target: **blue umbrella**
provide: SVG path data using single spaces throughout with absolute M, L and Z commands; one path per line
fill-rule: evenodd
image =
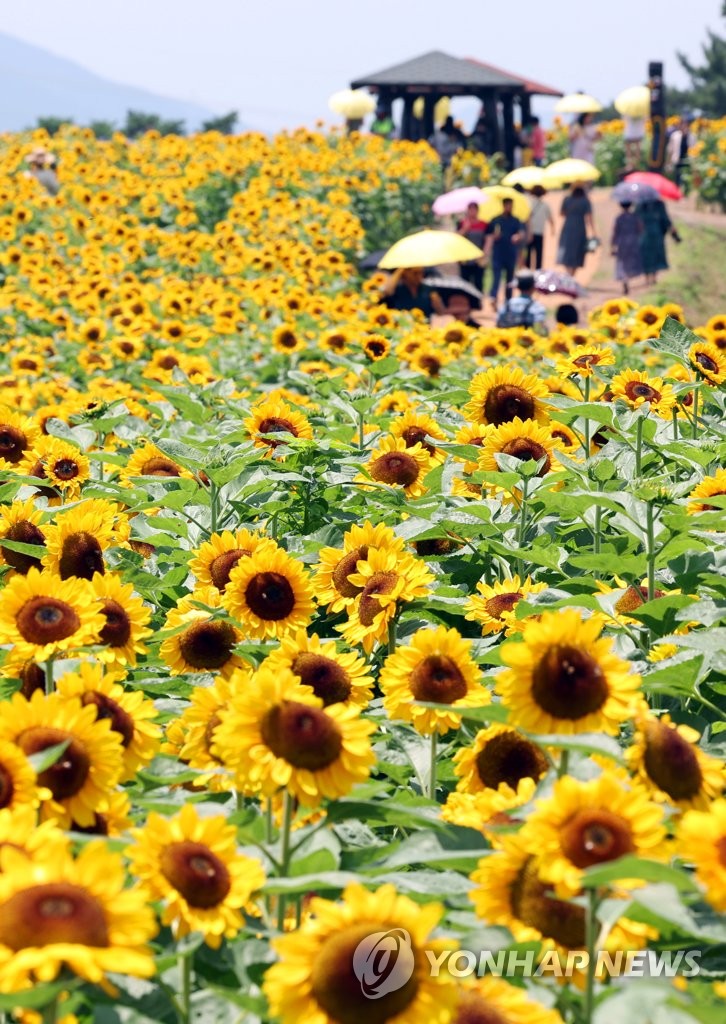
M 651 186 L 635 182 L 630 182 L 622 181 L 613 189 L 612 198 L 619 203 L 638 203 L 656 200 L 661 198 L 657 191 Z

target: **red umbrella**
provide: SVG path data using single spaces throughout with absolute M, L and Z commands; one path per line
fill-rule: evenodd
M 654 172 L 645 172 L 637 171 L 627 175 L 624 180 L 629 183 L 631 182 L 650 186 L 656 190 L 662 198 L 667 199 L 679 200 L 683 198 L 683 193 L 676 184 L 664 176 Z

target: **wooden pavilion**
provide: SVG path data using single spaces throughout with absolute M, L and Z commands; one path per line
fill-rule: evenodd
M 380 103 L 389 108 L 397 98 L 403 100 L 400 137 L 406 139 L 428 138 L 434 129 L 434 106 L 441 97 L 472 96 L 481 100 L 483 118 L 486 124 L 487 152 L 504 152 L 508 165 L 512 166 L 515 144 L 515 103 L 518 107 L 518 119 L 522 125 L 530 118 L 530 99 L 532 95 L 561 96 L 561 92 L 549 86 L 526 79 L 472 58 L 457 58 L 440 51 L 433 51 L 351 82 L 352 89 L 366 88 L 377 95 Z M 418 96 L 424 99 L 423 118 L 414 117 L 413 106 Z

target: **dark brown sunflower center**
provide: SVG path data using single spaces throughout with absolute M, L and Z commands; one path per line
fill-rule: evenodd
M 105 624 L 101 630 L 99 635 L 101 643 L 111 647 L 123 647 L 131 637 L 131 622 L 125 609 L 116 600 L 105 598 L 101 610 L 105 620 Z
M 658 402 L 662 397 L 661 392 L 646 383 L 642 382 L 631 381 L 626 384 L 624 389 L 625 393 L 630 400 L 642 399 L 649 402 Z
M 319 1007 L 337 1024 L 384 1024 L 404 1013 L 416 997 L 419 984 L 416 971 L 400 988 L 372 999 L 364 993 L 361 982 L 354 971 L 353 962 L 356 951 L 362 942 L 369 941 L 372 934 L 386 930 L 386 926 L 376 922 L 351 925 L 327 937 L 318 950 L 311 973 L 312 994 Z M 380 953 L 371 953 L 380 960 L 372 965 L 377 978 L 389 967 L 395 968 L 395 953 L 391 952 L 385 963 Z M 406 950 L 406 962 L 401 964 L 401 969 L 407 969 L 412 955 Z M 368 980 L 363 974 L 364 983 Z
M 448 704 L 455 702 L 466 695 L 467 687 L 465 679 L 455 661 L 446 655 L 429 655 L 417 664 L 410 675 L 410 689 L 415 700 Z
M 375 358 L 379 358 L 385 355 L 388 349 L 388 345 L 385 341 L 375 340 L 368 340 L 365 345 L 365 349 L 368 354 Z
M 487 395 L 484 404 L 485 422 L 498 426 L 519 417 L 522 421 L 534 418 L 536 407 L 535 399 L 528 391 L 515 385 L 501 384 L 492 388 Z
M 701 788 L 703 777 L 701 769 L 694 747 L 673 728 L 659 722 L 648 722 L 645 731 L 645 743 L 644 766 L 648 775 L 655 784 L 673 800 L 685 800 L 695 797 Z
M 33 662 L 28 662 L 19 670 L 18 677 L 21 682 L 20 692 L 29 700 L 34 690 L 43 690 L 45 687 L 45 672 L 41 667 Z
M 209 756 L 219 764 L 223 763 L 219 757 L 211 751 L 215 739 L 214 735 L 216 728 L 220 725 L 222 720 L 218 714 L 213 713 L 208 720 L 204 730 L 204 741 L 206 752 Z
M 514 731 L 508 731 L 497 734 L 490 739 L 476 757 L 476 765 L 478 776 L 485 787 L 497 790 L 500 784 L 505 783 L 515 791 L 521 779 L 530 778 L 537 781 L 547 770 L 547 761 L 540 748 Z
M 711 373 L 717 373 L 718 369 L 719 369 L 718 364 L 711 356 L 703 352 L 697 352 L 694 357 L 694 359 L 698 367 Z
M 600 709 L 608 698 L 609 690 L 606 678 L 599 664 L 586 651 L 567 645 L 555 645 L 546 652 L 534 669 L 532 676 L 532 695 L 537 704 L 546 712 L 557 718 L 572 720 L 577 720 Z
M 27 438 L 23 431 L 16 427 L 3 423 L 0 427 L 0 457 L 13 464 L 18 463 L 22 458 L 25 451 L 28 447 L 28 443 Z
M 348 577 L 356 571 L 357 562 L 366 559 L 368 555 L 368 546 L 362 546 L 344 555 L 336 565 L 332 573 L 332 580 L 336 589 L 343 597 L 352 598 L 358 595 L 364 589 L 350 583 Z
M 587 368 L 592 365 L 596 365 L 600 360 L 600 356 L 596 354 L 583 354 L 572 360 L 573 365 L 583 368 Z
M 80 627 L 80 618 L 72 606 L 61 600 L 48 596 L 38 596 L 32 598 L 23 605 L 16 615 L 17 628 L 26 641 L 40 646 L 46 644 L 59 642 L 73 635 Z
M 177 638 L 180 652 L 185 661 L 194 668 L 200 670 L 211 670 L 218 669 L 225 665 L 231 656 L 237 640 L 236 632 L 231 624 L 222 621 L 208 620 L 199 620 L 191 623 Z
M 282 574 L 275 572 L 261 572 L 252 577 L 246 586 L 245 595 L 246 602 L 250 610 L 261 619 L 265 620 L 278 621 L 286 618 L 293 612 L 296 603 L 294 590 L 289 580 Z
M 179 361 L 177 357 L 170 354 L 167 354 L 160 358 L 157 364 L 160 368 L 170 370 L 179 365 Z
M 547 450 L 539 443 L 531 438 L 519 437 L 506 442 L 501 449 L 502 453 L 512 456 L 522 461 L 538 461 L 544 458 L 544 462 L 537 474 L 541 478 L 550 470 L 551 460 Z
M 188 840 L 168 844 L 163 850 L 160 859 L 160 867 L 165 878 L 184 898 L 191 907 L 206 909 L 219 905 L 225 899 L 231 889 L 231 880 L 229 872 L 223 861 L 204 844 Z
M 81 701 L 83 705 L 95 705 L 97 719 L 109 719 L 111 729 L 121 735 L 123 747 L 128 747 L 134 736 L 134 724 L 133 719 L 115 700 L 104 694 L 93 690 L 82 694 Z
M 223 591 L 229 582 L 230 574 L 238 562 L 241 558 L 250 555 L 249 551 L 242 549 L 235 549 L 224 552 L 215 557 L 209 566 L 209 573 L 214 585 L 218 590 Z
M 53 471 L 55 476 L 62 481 L 69 481 L 78 476 L 80 471 L 77 463 L 71 459 L 65 458 L 59 460 L 54 464 Z
M 150 475 L 164 477 L 179 477 L 181 472 L 179 467 L 172 461 L 162 456 L 156 456 L 148 459 L 143 463 L 140 471 L 140 475 Z
M 485 604 L 487 613 L 492 617 L 497 619 L 501 619 L 503 615 L 512 611 L 522 596 L 520 591 L 497 594 L 487 600 Z
M 635 850 L 631 828 L 624 818 L 605 809 L 595 808 L 591 810 L 581 810 L 568 820 L 561 830 L 561 844 L 565 855 L 577 868 L 586 868 L 596 864 L 616 859 Z
M 463 992 L 459 999 L 456 1015 L 453 1020 L 453 1024 L 509 1024 L 511 1017 L 506 1017 L 496 1008 L 486 1001 L 483 995 L 476 992 Z
M 15 790 L 14 782 L 12 774 L 8 768 L 0 762 L 0 809 L 6 808 L 11 804 Z
M 302 652 L 296 656 L 291 666 L 293 673 L 298 676 L 303 684 L 311 686 L 316 696 L 320 698 L 325 706 L 347 700 L 350 695 L 351 687 L 350 677 L 338 662 L 325 656 L 309 652 Z
M 424 428 L 416 426 L 409 426 L 404 429 L 401 436 L 405 443 L 407 448 L 413 447 L 417 443 L 421 445 L 430 455 L 434 455 L 436 450 L 434 446 L 426 442 L 427 432 Z
M 70 535 L 63 542 L 59 563 L 59 575 L 63 580 L 73 577 L 79 577 L 90 581 L 95 573 L 104 574 L 105 568 L 101 546 L 96 538 L 92 534 L 82 531 Z
M 263 435 L 286 432 L 298 437 L 298 432 L 294 425 L 290 420 L 280 417 L 266 417 L 260 423 L 258 429 L 259 433 Z M 285 443 L 268 437 L 261 439 L 269 446 L 275 448 Z
M 263 718 L 260 729 L 263 741 L 275 755 L 297 768 L 313 771 L 322 770 L 336 761 L 342 748 L 342 737 L 338 726 L 322 709 L 291 701 L 286 701 L 270 709 Z
M 526 924 L 570 950 L 582 950 L 585 945 L 585 909 L 579 905 L 547 895 L 547 886 L 538 879 L 536 857 L 530 857 L 524 864 L 512 886 L 510 900 L 514 915 Z
M 417 479 L 419 475 L 419 466 L 415 458 L 405 452 L 388 452 L 377 458 L 370 467 L 369 471 L 372 479 L 391 485 L 397 485 L 405 487 L 412 485 Z
M 361 623 L 367 627 L 371 626 L 376 616 L 382 611 L 383 607 L 379 599 L 380 595 L 390 594 L 394 589 L 398 580 L 398 574 L 393 571 L 375 572 L 362 591 L 359 602 L 358 615 Z
M 41 546 L 45 545 L 45 538 L 41 530 L 31 522 L 24 519 L 10 526 L 5 539 L 15 542 Z M 2 552 L 5 562 L 17 572 L 25 575 L 32 566 L 40 567 L 41 557 L 14 551 L 2 545 Z
M 77 822 L 73 821 L 70 827 L 72 831 L 88 835 L 109 836 L 109 822 L 107 816 L 94 812 L 92 824 L 81 826 Z
M 71 944 L 99 948 L 109 946 L 108 930 L 103 906 L 84 888 L 65 882 L 53 882 L 29 887 L 11 896 L 0 908 L 0 944 L 17 952 L 26 948 L 59 944 Z
M 297 339 L 295 335 L 292 331 L 287 330 L 280 333 L 277 338 L 277 343 L 284 348 L 294 348 L 297 344 Z
M 69 744 L 53 765 L 47 768 L 38 775 L 38 784 L 49 788 L 54 799 L 61 800 L 73 797 L 82 789 L 88 777 L 91 766 L 91 761 L 85 748 L 81 742 L 65 730 L 43 726 L 35 726 L 26 730 L 18 736 L 17 744 L 26 755 L 30 756 L 70 740 Z

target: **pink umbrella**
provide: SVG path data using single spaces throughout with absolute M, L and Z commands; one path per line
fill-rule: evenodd
M 627 182 L 631 182 L 649 186 L 655 189 L 663 199 L 679 200 L 683 198 L 683 193 L 676 184 L 664 176 L 654 172 L 645 172 L 637 171 L 629 174 L 623 179 Z
M 488 198 L 479 187 L 471 186 L 456 189 L 437 197 L 432 204 L 433 212 L 438 216 L 450 214 L 463 213 L 469 204 L 474 203 L 478 206 Z

